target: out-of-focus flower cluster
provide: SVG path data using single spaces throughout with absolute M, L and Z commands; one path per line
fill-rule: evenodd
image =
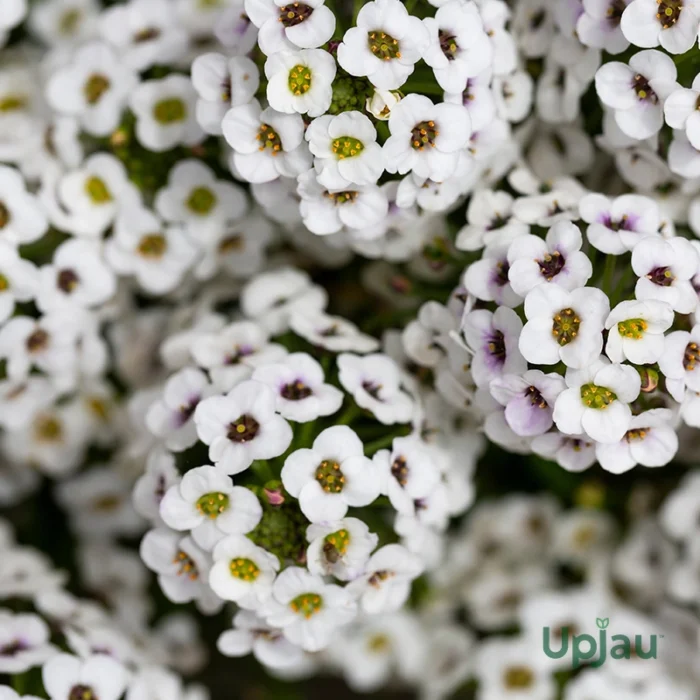
M 699 699 L 700 487 L 696 471 L 700 402 L 700 4 L 695 0 L 130 0 L 1 0 L 0 19 L 0 507 L 0 700 L 203 700 L 239 679 L 228 667 L 208 675 L 206 662 L 251 655 L 274 678 L 292 682 L 333 672 L 358 693 L 400 686 L 431 700 L 456 695 L 481 700 Z M 596 645 L 599 633 L 629 640 L 622 651 L 578 647 L 585 635 Z

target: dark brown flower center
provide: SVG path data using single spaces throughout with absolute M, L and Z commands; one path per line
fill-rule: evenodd
M 435 140 L 439 133 L 435 123 L 436 122 L 432 121 L 423 121 L 417 124 L 412 130 L 411 145 L 416 150 L 422 150 L 427 145 L 435 148 Z
M 488 344 L 488 349 L 491 355 L 504 360 L 506 356 L 506 350 L 504 337 L 502 331 L 495 331 L 491 337 Z
M 285 28 L 296 26 L 306 20 L 313 12 L 313 8 L 305 4 L 297 2 L 279 7 L 279 20 Z
M 39 352 L 47 347 L 49 342 L 49 335 L 44 329 L 37 329 L 27 338 L 26 343 L 27 350 L 31 353 Z
M 542 276 L 548 280 L 546 281 L 551 281 L 555 276 L 559 274 L 564 267 L 565 263 L 565 259 L 558 250 L 550 254 L 545 255 L 543 260 L 537 260 Z
M 79 281 L 78 275 L 72 269 L 64 269 L 59 272 L 57 279 L 57 286 L 66 293 L 72 293 L 78 285 Z
M 647 79 L 640 74 L 636 74 L 634 78 L 633 87 L 639 99 L 642 100 L 649 101 L 654 104 L 658 104 L 658 97 L 651 87 Z
M 696 365 L 700 359 L 700 349 L 697 343 L 691 342 L 686 347 L 683 359 L 683 365 L 686 371 L 694 371 Z
M 80 684 L 73 687 L 68 696 L 68 700 L 99 700 L 98 697 L 90 686 Z
M 391 473 L 401 487 L 405 487 L 408 481 L 408 475 L 409 471 L 405 457 L 399 455 L 393 462 L 391 466 Z
M 313 390 L 300 380 L 287 384 L 282 388 L 281 393 L 282 397 L 288 400 L 295 401 L 305 399 L 313 394 Z
M 260 425 L 251 415 L 245 414 L 235 421 L 229 424 L 227 436 L 231 441 L 238 443 L 245 443 L 255 438 L 260 430 Z
M 439 33 L 439 41 L 441 50 L 448 60 L 454 60 L 459 49 L 455 36 L 440 28 Z
M 675 278 L 669 267 L 657 267 L 645 276 L 655 284 L 659 286 L 666 287 L 671 286 L 675 280 Z
M 658 8 L 656 16 L 657 19 L 664 29 L 668 29 L 674 26 L 679 19 L 681 11 L 683 8 L 683 0 L 657 0 Z
M 544 398 L 539 390 L 534 386 L 530 386 L 525 390 L 525 395 L 530 399 L 531 405 L 544 409 L 548 407 L 548 403 Z
M 379 393 L 382 389 L 382 385 L 371 381 L 364 381 L 362 384 L 362 388 L 373 398 L 376 400 L 381 400 Z
M 624 0 L 612 0 L 606 12 L 609 21 L 614 27 L 620 23 L 622 15 L 627 6 Z

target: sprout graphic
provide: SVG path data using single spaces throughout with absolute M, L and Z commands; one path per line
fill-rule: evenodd
M 596 621 L 597 627 L 602 630 L 604 630 L 608 628 L 610 622 L 609 618 L 597 618 Z

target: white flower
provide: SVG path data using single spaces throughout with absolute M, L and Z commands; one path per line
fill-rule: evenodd
M 487 35 L 484 30 L 478 8 L 474 3 L 468 3 L 457 0 L 451 0 L 439 7 L 434 17 L 423 19 L 430 35 L 430 44 L 424 54 L 424 60 L 432 67 L 438 84 L 446 91 L 452 93 L 460 93 L 466 88 L 468 79 L 477 76 L 491 65 L 493 49 Z
M 222 131 L 227 141 L 234 151 L 233 162 L 238 173 L 248 182 L 259 183 L 272 181 L 281 176 L 288 177 L 295 177 L 309 168 L 311 159 L 304 141 L 304 124 L 299 114 L 282 114 L 269 107 L 263 111 L 256 100 L 252 100 L 248 105 L 235 106 L 226 113 L 222 126 Z
M 297 51 L 282 51 L 269 56 L 265 64 L 265 74 L 268 80 L 267 91 L 267 98 L 271 108 L 286 114 L 305 113 L 312 117 L 317 117 L 325 113 L 332 101 L 332 83 L 336 74 L 336 65 L 332 55 L 322 49 L 305 49 Z
M 228 391 L 241 381 L 250 377 L 256 367 L 279 361 L 285 356 L 286 350 L 283 346 L 269 342 L 269 333 L 258 324 L 248 321 L 237 321 L 213 332 L 203 332 L 193 341 L 191 353 L 198 365 L 208 370 L 215 385 L 222 390 Z
M 29 669 L 41 665 L 58 651 L 50 642 L 51 635 L 48 626 L 39 616 L 28 613 L 13 614 L 3 609 L 0 613 L 0 670 L 6 674 L 14 674 L 23 673 Z
M 116 129 L 122 119 L 122 113 L 130 95 L 138 86 L 138 76 L 106 43 L 94 42 L 80 48 L 73 57 L 71 63 L 55 72 L 50 79 L 46 89 L 47 99 L 52 108 L 62 114 L 76 117 L 85 131 L 93 136 L 106 136 Z
M 11 245 L 0 239 L 0 323 L 4 323 L 13 313 L 16 302 L 27 302 L 36 296 L 39 284 L 39 272 L 33 263 L 22 258 L 15 246 Z
M 570 436 L 562 434 L 557 429 L 534 438 L 531 443 L 532 452 L 545 458 L 555 461 L 565 470 L 576 473 L 584 471 L 593 465 L 596 461 L 595 447 L 596 443 L 583 436 Z
M 383 121 L 387 121 L 393 108 L 402 98 L 401 94 L 397 91 L 383 90 L 375 89 L 371 96 L 366 98 L 365 109 L 378 120 Z
M 582 239 L 580 228 L 569 222 L 559 222 L 550 228 L 544 240 L 537 236 L 525 235 L 515 238 L 508 249 L 508 277 L 514 292 L 524 297 L 537 285 L 543 283 L 552 283 L 570 291 L 585 285 L 592 275 L 592 265 L 586 254 L 581 251 Z
M 0 46 L 4 44 L 6 37 L 10 30 L 21 23 L 27 15 L 28 5 L 27 0 L 9 0 L 9 2 L 5 2 L 3 6 L 3 13 L 0 19 Z
M 285 669 L 297 666 L 302 662 L 304 652 L 285 638 L 281 630 L 268 624 L 254 612 L 246 610 L 239 610 L 233 620 L 233 629 L 227 630 L 220 635 L 217 641 L 217 648 L 224 656 L 235 657 L 246 656 L 252 652 L 256 659 L 265 666 L 274 669 Z
M 307 528 L 306 537 L 310 544 L 307 550 L 307 565 L 311 573 L 318 576 L 326 576 L 331 575 L 340 580 L 349 581 L 362 574 L 371 552 L 377 546 L 378 536 L 370 531 L 367 525 L 361 520 L 352 517 L 326 523 L 313 523 Z
M 54 0 L 53 2 L 45 3 L 33 7 L 29 20 L 29 26 L 32 32 L 49 46 L 64 48 L 77 46 L 82 42 L 94 38 L 97 29 L 99 16 L 103 8 L 94 0 Z
M 665 346 L 663 352 L 658 360 L 659 368 L 665 377 L 667 389 L 673 398 L 680 402 L 684 399 L 686 387 L 692 391 L 700 393 L 700 324 L 696 324 L 690 331 L 676 331 L 669 334 L 665 337 Z
M 0 165 L 0 240 L 13 245 L 30 243 L 42 237 L 48 228 L 48 221 L 36 197 L 26 191 L 26 186 L 23 178 L 18 171 L 13 168 Z
M 602 468 L 614 474 L 620 474 L 628 471 L 638 464 L 648 467 L 660 467 L 670 463 L 678 449 L 678 437 L 672 423 L 673 413 L 668 409 L 651 409 L 634 416 L 631 420 L 628 430 L 619 442 L 606 444 L 599 443 L 596 448 L 596 456 Z
M 612 362 L 622 362 L 626 359 L 633 364 L 653 364 L 660 359 L 664 351 L 664 333 L 672 326 L 674 319 L 673 309 L 667 303 L 650 299 L 645 301 L 623 301 L 613 308 L 604 325 L 609 331 L 605 352 Z
M 139 142 L 148 149 L 157 152 L 164 152 L 178 145 L 192 146 L 201 142 L 205 136 L 196 119 L 196 93 L 189 78 L 178 74 L 173 74 L 161 79 L 144 81 L 131 93 L 129 105 L 136 117 L 136 135 Z
M 379 347 L 379 341 L 375 338 L 360 331 L 356 325 L 338 316 L 332 316 L 320 311 L 315 313 L 295 312 L 290 319 L 290 327 L 297 334 L 315 346 L 323 348 L 332 352 L 348 352 L 365 353 L 376 351 Z
M 330 40 L 335 30 L 336 20 L 334 12 L 324 5 L 324 0 L 307 0 L 303 2 L 287 2 L 287 0 L 245 0 L 245 12 L 252 22 L 259 28 L 258 43 L 262 52 L 269 56 L 278 52 L 295 48 L 310 49 L 318 48 Z
M 700 7 L 696 0 L 636 0 L 632 0 L 622 14 L 621 27 L 626 39 L 636 46 L 647 48 L 660 46 L 673 54 L 682 54 L 690 50 L 697 41 L 700 18 Z
M 524 310 L 528 320 L 523 328 L 519 342 L 520 351 L 529 363 L 552 365 L 562 361 L 569 367 L 580 369 L 597 359 L 603 347 L 602 329 L 610 310 L 608 297 L 601 290 L 591 287 L 578 288 L 570 292 L 557 285 L 543 284 L 530 291 L 525 300 Z
M 629 59 L 629 65 L 619 62 L 610 62 L 603 65 L 596 73 L 595 82 L 597 93 L 604 105 L 614 110 L 615 120 L 622 132 L 634 139 L 641 140 L 651 137 L 659 131 L 664 124 L 663 102 L 678 86 L 676 81 L 677 71 L 672 59 L 666 54 L 656 50 L 645 50 L 637 53 Z
M 307 651 L 321 651 L 334 639 L 338 629 L 351 621 L 356 616 L 356 606 L 347 589 L 324 583 L 322 578 L 313 575 L 304 569 L 297 567 L 289 567 L 278 576 L 273 585 L 273 599 L 265 605 L 264 614 L 268 623 L 281 629 L 288 640 Z
M 146 463 L 144 472 L 135 483 L 133 491 L 133 500 L 134 508 L 138 514 L 156 524 L 161 524 L 159 509 L 163 498 L 169 488 L 180 482 L 180 476 L 175 464 L 175 458 L 171 453 L 161 448 L 155 448 L 149 453 Z
M 262 517 L 262 508 L 257 498 L 248 488 L 233 486 L 230 478 L 214 467 L 203 466 L 189 470 L 179 483 L 170 487 L 161 501 L 160 512 L 164 522 L 170 527 L 177 530 L 191 530 L 194 541 L 205 550 L 210 551 L 216 543 L 228 534 L 246 534 L 254 529 Z
M 513 289 L 509 279 L 509 270 L 508 253 L 511 241 L 506 241 L 489 245 L 483 251 L 481 259 L 474 262 L 466 268 L 463 278 L 463 283 L 469 293 L 484 301 L 495 301 L 498 305 L 513 308 L 522 304 L 522 299 Z
M 276 397 L 272 389 L 260 382 L 249 380 L 236 385 L 227 395 L 210 397 L 200 402 L 195 410 L 194 419 L 199 437 L 209 448 L 209 457 L 225 474 L 236 474 L 247 469 L 255 459 L 270 459 L 284 453 L 289 446 L 293 437 L 292 430 L 286 420 L 275 413 Z
M 175 452 L 179 452 L 192 446 L 197 440 L 196 430 L 192 417 L 199 402 L 206 396 L 212 393 L 207 376 L 198 369 L 186 367 L 171 376 L 166 383 L 162 396 L 151 405 L 146 415 L 146 425 L 153 434 L 163 439 L 166 447 Z
M 639 373 L 630 365 L 609 364 L 599 359 L 590 362 L 584 369 L 568 369 L 565 378 L 568 389 L 558 396 L 554 409 L 554 420 L 559 430 L 569 435 L 579 435 L 584 433 L 594 440 L 603 443 L 616 443 L 621 440 L 631 425 L 632 415 L 629 404 L 636 399 L 640 392 L 641 382 Z
M 684 130 L 691 145 L 696 149 L 700 148 L 700 113 L 697 106 L 700 95 L 700 76 L 696 76 L 690 89 L 681 87 L 670 94 L 664 104 L 664 111 L 666 123 L 674 129 Z
M 468 350 L 474 355 L 471 366 L 471 371 L 475 384 L 479 387 L 487 387 L 491 380 L 504 374 L 521 374 L 527 370 L 527 364 L 518 347 L 518 342 L 523 326 L 521 320 L 513 310 L 506 307 L 500 307 L 494 312 L 481 309 L 468 313 L 464 319 L 462 329 Z
M 418 176 L 441 182 L 455 173 L 459 162 L 459 155 L 468 145 L 471 132 L 471 124 L 468 111 L 461 105 L 442 102 L 436 105 L 427 97 L 417 94 L 409 94 L 392 110 L 389 120 L 390 136 L 385 143 L 383 149 L 386 171 L 403 174 L 412 171 Z
M 193 86 L 199 96 L 196 107 L 197 121 L 206 133 L 217 135 L 222 134 L 222 120 L 228 110 L 233 106 L 244 105 L 251 101 L 258 89 L 260 80 L 258 68 L 252 60 L 245 56 L 235 56 L 230 58 L 218 53 L 207 53 L 199 56 L 192 62 L 191 74 Z
M 372 354 L 362 357 L 347 353 L 338 356 L 337 361 L 340 382 L 344 389 L 350 393 L 358 405 L 374 414 L 378 421 L 386 425 L 409 422 L 414 409 L 414 403 L 411 397 L 401 389 L 402 380 L 399 368 L 393 360 L 384 354 Z
M 375 185 L 358 186 L 353 184 L 350 188 L 325 188 L 318 181 L 314 170 L 310 170 L 298 177 L 298 193 L 301 199 L 300 210 L 305 225 L 312 232 L 318 235 L 326 235 L 339 232 L 345 227 L 357 231 L 370 230 L 385 219 L 389 205 L 385 192 Z
M 348 188 L 351 184 L 364 185 L 374 185 L 383 172 L 382 149 L 376 141 L 377 133 L 369 118 L 357 111 L 348 111 L 335 116 L 325 115 L 313 120 L 306 131 L 305 137 L 314 156 L 314 166 L 319 184 L 329 189 L 337 189 Z
M 677 312 L 684 314 L 694 311 L 698 302 L 698 296 L 692 282 L 700 266 L 700 258 L 697 251 L 691 243 L 684 238 L 676 237 L 665 240 L 656 237 L 643 239 L 633 250 L 631 265 L 638 278 L 635 288 L 635 296 L 641 300 L 657 300 L 666 302 Z
M 380 480 L 371 460 L 364 456 L 364 445 L 352 428 L 344 425 L 339 425 L 324 430 L 316 437 L 311 448 L 299 449 L 288 456 L 282 469 L 281 478 L 285 489 L 299 501 L 300 508 L 306 517 L 313 523 L 338 520 L 345 516 L 349 506 L 358 507 L 370 505 L 380 494 Z
M 63 243 L 55 250 L 51 264 L 42 266 L 39 273 L 39 289 L 37 293 L 37 306 L 44 312 L 76 305 L 83 307 L 94 307 L 103 304 L 113 297 L 116 291 L 116 278 L 110 267 L 101 259 L 101 245 L 94 241 L 73 239 Z
M 146 566 L 158 575 L 158 582 L 165 596 L 174 603 L 182 603 L 196 601 L 200 610 L 206 614 L 216 610 L 221 606 L 218 597 L 212 592 L 207 583 L 211 566 L 211 560 L 208 554 L 197 546 L 193 540 L 166 528 L 157 528 L 146 533 L 141 543 L 139 553 Z
M 452 340 L 451 333 L 457 329 L 457 320 L 450 309 L 435 301 L 427 301 L 420 307 L 416 319 L 408 323 L 401 334 L 401 340 L 403 349 L 410 359 L 422 366 L 429 367 L 437 367 L 448 353 Z
M 518 436 L 531 437 L 545 433 L 553 426 L 552 414 L 556 399 L 566 387 L 563 377 L 555 373 L 545 374 L 538 370 L 529 370 L 522 375 L 504 375 L 491 381 L 489 387 L 491 395 L 505 408 L 504 417 L 509 426 Z
M 424 568 L 419 558 L 399 544 L 389 544 L 379 549 L 372 555 L 367 563 L 364 574 L 350 583 L 347 588 L 357 599 L 364 613 L 371 615 L 398 610 L 402 607 L 408 598 L 413 580 L 420 576 Z
M 184 224 L 195 242 L 215 238 L 224 228 L 228 221 L 238 219 L 247 212 L 247 200 L 242 190 L 232 183 L 217 179 L 212 170 L 199 160 L 187 159 L 178 162 L 169 173 L 167 186 L 158 191 L 155 200 L 155 209 L 166 222 Z
M 225 537 L 216 544 L 213 551 L 213 563 L 208 582 L 216 594 L 224 600 L 234 601 L 241 607 L 247 609 L 258 609 L 270 596 L 273 582 L 280 565 L 278 558 L 273 554 L 256 545 L 249 539 L 239 534 L 235 534 Z
M 343 69 L 355 76 L 367 76 L 372 84 L 379 89 L 390 90 L 400 88 L 413 72 L 415 63 L 425 55 L 430 41 L 428 32 L 424 24 L 416 17 L 410 15 L 400 0 L 375 0 L 362 6 L 356 20 L 357 25 L 346 32 L 338 49 L 338 62 Z
M 411 516 L 415 516 L 417 510 L 423 500 L 428 498 L 438 485 L 441 475 L 440 468 L 444 457 L 441 448 L 426 443 L 417 436 L 394 438 L 391 450 L 379 450 L 372 459 L 382 478 L 382 491 L 388 495 L 392 505 L 399 513 Z
M 588 223 L 587 236 L 591 244 L 597 249 L 607 254 L 620 255 L 633 249 L 644 237 L 658 235 L 661 227 L 661 215 L 658 204 L 652 199 L 641 195 L 629 194 L 612 199 L 600 194 L 592 193 L 583 197 L 579 205 L 581 218 Z
M 276 392 L 276 410 L 286 419 L 299 422 L 310 422 L 321 416 L 333 415 L 340 407 L 343 399 L 342 392 L 330 384 L 324 383 L 324 373 L 321 365 L 307 353 L 298 352 L 290 354 L 276 363 L 271 363 L 257 368 L 253 374 L 253 379 L 267 385 Z
M 583 0 L 583 12 L 577 20 L 576 31 L 580 40 L 584 45 L 605 50 L 608 53 L 613 55 L 621 53 L 629 46 L 629 42 L 623 33 L 620 25 L 622 14 L 631 0 Z
M 494 243 L 513 240 L 517 237 L 529 233 L 531 227 L 512 216 L 513 197 L 505 192 L 486 189 L 479 189 L 472 194 L 467 210 L 467 224 L 461 228 L 457 235 L 455 246 L 460 250 L 471 251 L 478 250 L 484 246 Z
M 105 248 L 105 256 L 109 264 L 119 273 L 134 275 L 144 290 L 154 294 L 163 294 L 174 289 L 182 279 L 185 273 L 193 264 L 197 255 L 196 249 L 183 229 L 176 226 L 164 226 L 158 217 L 145 208 L 135 207 L 123 211 L 116 221 L 113 235 L 107 242 Z
M 42 668 L 42 681 L 50 700 L 64 700 L 71 697 L 92 696 L 101 700 L 119 700 L 127 686 L 127 671 L 121 663 L 104 654 L 96 654 L 83 659 L 68 654 L 60 653 L 48 660 Z

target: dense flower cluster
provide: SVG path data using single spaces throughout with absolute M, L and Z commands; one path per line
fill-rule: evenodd
M 700 412 L 700 3 L 691 0 L 4 0 L 0 4 L 0 589 L 0 700 L 188 700 L 260 694 L 229 668 L 208 674 L 221 657 L 252 657 L 271 676 L 291 682 L 331 672 L 359 693 L 400 686 L 431 700 L 459 696 L 484 700 L 699 700 L 700 484 L 695 471 Z M 588 650 L 583 670 L 575 657 L 545 653 L 607 629 L 632 641 L 619 657 Z

